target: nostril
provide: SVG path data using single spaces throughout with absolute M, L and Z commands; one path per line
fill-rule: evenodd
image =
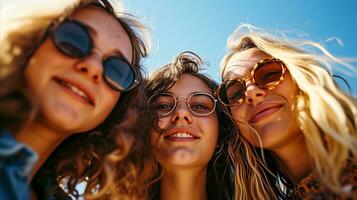
M 84 67 L 80 68 L 81 73 L 82 72 L 86 72 L 84 73 L 88 72 L 88 69 Z
M 93 78 L 94 80 L 98 80 L 99 76 L 98 78 L 98 75 L 94 75 Z

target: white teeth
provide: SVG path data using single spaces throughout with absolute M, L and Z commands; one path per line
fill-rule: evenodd
M 88 100 L 89 99 L 88 97 L 83 91 L 76 87 L 68 83 L 66 83 L 66 86 L 74 92 L 80 96 Z
M 194 137 L 190 134 L 186 133 L 175 133 L 169 136 L 172 138 L 172 137 L 179 138 L 192 138 Z

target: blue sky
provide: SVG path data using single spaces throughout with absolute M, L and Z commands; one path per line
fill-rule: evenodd
M 292 34 L 295 38 L 299 35 L 306 39 L 320 42 L 335 55 L 340 57 L 357 58 L 357 1 L 349 0 L 342 1 L 334 0 L 293 1 L 283 0 L 213 0 L 124 0 L 126 6 L 131 13 L 140 17 L 143 22 L 150 28 L 153 42 L 153 49 L 148 59 L 144 63 L 149 72 L 158 67 L 171 61 L 180 52 L 186 50 L 194 51 L 209 63 L 207 73 L 219 83 L 220 79 L 218 73 L 219 63 L 226 51 L 226 39 L 240 23 L 249 23 L 269 31 L 280 30 L 286 32 L 295 32 L 299 34 Z M 352 77 L 346 77 L 352 88 L 354 96 L 357 96 L 357 74 Z M 343 42 L 342 46 L 335 40 L 328 40 L 331 38 L 338 38 Z M 357 70 L 357 62 L 353 63 Z

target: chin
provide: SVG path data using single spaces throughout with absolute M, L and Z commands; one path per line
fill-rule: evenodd
M 84 123 L 83 122 L 82 116 L 78 115 L 73 114 L 75 113 L 69 113 L 62 110 L 61 111 L 53 112 L 42 112 L 42 120 L 45 125 L 50 128 L 58 132 L 60 132 L 70 134 L 78 132 L 82 132 L 86 130 L 80 130 L 80 125 Z
M 163 163 L 164 165 L 163 166 L 167 165 L 172 166 L 178 167 L 179 168 L 183 168 L 190 167 L 195 165 L 195 161 L 185 160 L 168 160 L 170 161 L 166 161 L 165 164 Z
M 53 119 L 49 119 L 48 122 L 51 127 L 55 130 L 66 133 L 71 134 L 79 132 L 84 132 L 82 131 L 80 131 L 77 125 L 76 126 L 77 122 L 72 121 L 72 122 L 66 119 L 62 119 L 57 118 Z
M 200 159 L 200 156 L 192 154 L 194 152 L 190 152 L 183 150 L 178 150 L 174 152 L 164 156 L 162 154 L 162 157 L 158 158 L 161 164 L 165 167 L 166 165 L 178 167 L 188 167 L 195 166 L 199 163 L 202 163 L 202 159 Z

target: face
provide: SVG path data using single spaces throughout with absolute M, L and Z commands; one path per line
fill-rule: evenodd
M 288 71 L 284 76 L 282 81 L 274 89 L 263 89 L 254 84 L 252 80 L 245 81 L 246 89 L 244 98 L 241 104 L 231 107 L 231 113 L 234 119 L 237 123 L 242 135 L 250 143 L 255 146 L 260 147 L 259 138 L 261 139 L 262 147 L 267 149 L 274 150 L 282 147 L 295 138 L 300 138 L 302 135 L 298 127 L 296 118 L 297 114 L 294 106 L 298 89 Z M 269 57 L 268 55 L 256 48 L 253 48 L 248 50 L 234 54 L 229 61 L 223 76 L 227 80 L 238 79 L 242 79 L 249 76 L 253 66 L 261 60 Z
M 37 120 L 56 131 L 68 134 L 87 131 L 99 125 L 109 114 L 118 101 L 121 93 L 112 89 L 105 81 L 103 77 L 103 60 L 108 57 L 113 56 L 121 56 L 130 62 L 132 58 L 132 46 L 128 35 L 118 21 L 113 17 L 102 9 L 92 6 L 88 6 L 78 10 L 69 18 L 80 22 L 88 27 L 93 43 L 93 50 L 88 56 L 81 58 L 75 58 L 64 54 L 56 48 L 50 36 L 42 43 L 31 58 L 25 70 L 25 76 L 31 91 L 36 98 L 39 104 L 40 114 Z
M 154 147 L 154 156 L 165 169 L 176 168 L 205 167 L 212 156 L 217 142 L 218 132 L 218 122 L 217 115 L 215 111 L 206 116 L 197 116 L 192 113 L 188 107 L 186 99 L 193 93 L 202 92 L 213 95 L 211 90 L 200 78 L 187 74 L 183 74 L 180 78 L 168 92 L 179 98 L 177 104 L 176 109 L 172 111 L 169 115 L 158 118 L 158 127 L 164 131 L 160 133 L 158 129 L 153 127 L 151 140 Z

